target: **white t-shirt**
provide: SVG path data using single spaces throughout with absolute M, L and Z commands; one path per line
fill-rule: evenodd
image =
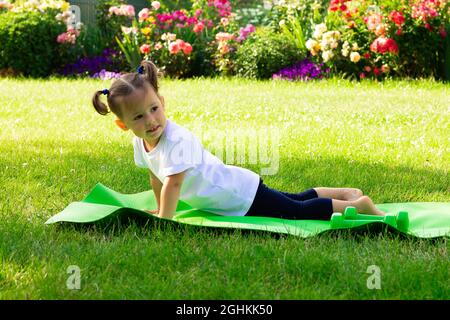
M 135 136 L 133 138 L 135 164 L 139 167 L 150 169 L 155 176 L 163 183 L 166 177 L 187 170 L 180 192 L 180 199 L 195 208 L 221 215 L 232 216 L 245 216 L 254 200 L 260 179 L 259 175 L 245 168 L 226 165 L 219 159 L 203 148 L 202 144 L 195 135 L 186 129 L 167 119 L 166 126 L 156 147 L 148 153 L 145 148 L 143 139 Z

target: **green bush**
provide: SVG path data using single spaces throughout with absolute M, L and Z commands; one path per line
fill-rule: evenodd
M 291 65 L 305 57 L 305 53 L 297 49 L 294 43 L 286 36 L 282 34 L 276 33 L 270 29 L 266 28 L 262 28 L 250 35 L 236 53 L 235 70 L 237 75 L 250 78 L 263 79 L 271 78 L 272 74 L 289 65 Z
M 58 50 L 59 45 L 56 40 L 58 35 L 66 31 L 66 27 L 64 23 L 60 22 L 55 19 L 55 12 L 49 11 L 44 13 L 36 12 L 25 12 L 21 13 L 9 12 L 0 15 L 0 69 L 6 68 L 10 67 L 26 76 L 35 77 L 47 77 L 60 64 L 61 60 Z

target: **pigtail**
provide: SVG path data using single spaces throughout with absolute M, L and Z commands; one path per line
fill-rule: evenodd
M 153 62 L 145 60 L 143 60 L 141 64 L 144 68 L 144 75 L 149 83 L 151 84 L 157 94 L 159 89 L 158 82 L 158 76 L 160 76 L 159 70 Z
M 93 96 L 92 99 L 92 103 L 95 109 L 98 113 L 102 115 L 106 115 L 110 112 L 108 109 L 107 105 L 104 104 L 100 99 L 100 95 L 103 94 L 103 91 L 96 91 Z

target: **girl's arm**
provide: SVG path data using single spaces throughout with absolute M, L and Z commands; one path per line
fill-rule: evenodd
M 184 179 L 185 171 L 180 173 L 168 176 L 165 178 L 161 191 L 161 205 L 160 210 L 158 216 L 161 218 L 172 219 L 175 213 L 177 206 L 179 198 L 181 187 Z
M 151 185 L 157 201 L 157 207 L 159 213 L 160 205 L 160 197 L 162 186 L 162 184 L 160 180 L 149 170 L 150 180 Z

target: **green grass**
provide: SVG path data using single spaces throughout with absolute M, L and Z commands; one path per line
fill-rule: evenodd
M 133 165 L 132 132 L 124 133 L 114 125 L 112 114 L 104 117 L 95 112 L 90 102 L 93 91 L 109 88 L 110 82 L 97 80 L 22 80 L 0 79 L 0 220 L 0 299 L 373 299 L 450 299 L 448 238 L 431 240 L 408 238 L 389 232 L 359 233 L 348 231 L 328 233 L 306 239 L 290 236 L 278 236 L 262 232 L 249 232 L 183 226 L 175 228 L 159 222 L 144 226 L 133 224 L 109 228 L 44 225 L 45 220 L 60 211 L 73 201 L 80 201 L 98 181 L 122 193 L 135 193 L 150 189 L 147 172 Z M 262 177 L 268 186 L 291 192 L 299 192 L 312 187 L 359 187 L 377 203 L 419 201 L 450 201 L 449 165 L 450 161 L 450 86 L 432 81 L 390 81 L 383 83 L 353 83 L 339 79 L 310 83 L 260 82 L 237 79 L 197 80 L 184 81 L 162 80 L 161 93 L 166 97 L 167 117 L 193 131 L 201 129 L 204 146 L 213 148 L 224 144 L 209 133 L 229 132 L 235 128 L 279 134 L 279 169 L 276 174 Z M 367 289 L 367 267 L 377 265 L 381 271 L 381 290 Z M 70 264 L 81 268 L 81 290 L 69 290 L 66 285 Z M 243 166 L 259 173 L 264 164 L 243 163 Z

